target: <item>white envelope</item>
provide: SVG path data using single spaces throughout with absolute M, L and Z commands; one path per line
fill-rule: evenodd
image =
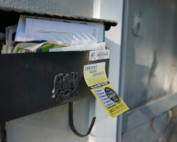
M 17 41 L 28 41 L 37 40 L 58 41 L 68 43 L 70 43 L 74 45 L 78 45 L 85 44 L 103 42 L 104 30 L 104 25 L 102 24 L 88 23 L 90 24 L 80 23 L 65 22 L 57 21 L 53 21 L 44 19 L 24 18 L 23 15 L 19 21 L 19 24 L 17 30 L 16 42 Z

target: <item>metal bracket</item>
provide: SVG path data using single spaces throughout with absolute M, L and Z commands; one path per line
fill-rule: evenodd
M 78 80 L 78 73 L 76 72 L 71 72 L 73 73 L 68 74 L 70 73 L 65 74 L 61 73 L 55 76 L 54 81 L 54 86 L 52 92 L 53 95 L 52 96 L 53 99 L 64 99 L 72 97 L 76 94 L 78 93 L 78 87 L 79 89 Z M 90 126 L 86 134 L 82 134 L 78 132 L 75 128 L 73 120 L 73 102 L 69 103 L 69 124 L 71 129 L 76 135 L 80 137 L 84 137 L 90 134 L 91 131 L 94 125 L 96 118 L 96 117 L 93 118 Z
M 78 93 L 78 87 L 79 89 L 78 80 L 78 73 L 76 72 L 73 72 L 65 74 L 61 73 L 55 76 L 54 81 L 54 86 L 52 92 L 52 96 L 50 96 L 54 99 L 65 99 L 71 97 L 76 94 Z
M 93 117 L 90 125 L 88 130 L 86 134 L 82 134 L 78 132 L 75 128 L 73 120 L 73 103 L 69 103 L 69 121 L 70 127 L 74 134 L 75 134 L 80 137 L 84 137 L 90 134 L 95 123 L 96 117 Z

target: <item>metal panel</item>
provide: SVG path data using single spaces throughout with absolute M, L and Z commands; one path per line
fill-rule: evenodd
M 161 114 L 176 106 L 177 92 L 176 83 L 177 85 L 177 61 L 176 63 L 177 55 L 177 44 L 176 40 L 177 34 L 177 21 L 176 17 L 177 13 L 177 1 L 173 0 L 169 1 L 165 0 L 135 0 L 133 1 L 129 0 L 125 0 L 124 23 L 123 32 L 122 51 L 123 49 L 122 64 L 126 64 L 125 72 L 125 76 L 123 72 L 121 76 L 125 77 L 125 84 L 121 80 L 123 92 L 125 102 L 130 106 L 131 110 L 130 112 L 124 114 L 123 121 L 123 131 L 120 127 L 119 135 L 123 135 L 123 140 L 124 142 L 132 141 L 136 141 L 140 140 L 145 142 L 148 141 L 158 141 L 155 139 L 150 139 L 153 129 L 149 129 L 150 125 L 150 120 L 158 115 L 163 115 Z M 132 139 L 136 133 L 135 139 Z M 118 142 L 122 141 L 121 137 Z M 173 129 L 169 128 L 169 132 Z M 155 132 L 153 132 L 153 135 L 156 135 Z M 121 123 L 121 119 L 119 122 Z
M 120 64 L 120 75 L 119 86 L 120 90 L 119 88 L 119 93 L 121 98 L 124 99 L 125 91 L 125 83 L 126 67 L 126 61 L 127 47 L 126 49 L 127 45 L 127 41 L 126 39 L 128 32 L 128 25 L 129 17 L 128 19 L 129 9 L 129 4 L 127 0 L 124 0 L 123 3 L 123 8 L 122 25 L 122 29 L 123 33 L 122 31 L 121 47 Z M 121 142 L 122 141 L 122 137 L 123 121 L 123 114 L 119 116 L 117 120 L 117 142 Z
M 172 95 L 163 97 L 147 104 L 132 110 L 124 114 L 123 119 L 123 132 L 125 132 L 140 126 L 141 125 L 146 122 L 150 121 L 152 118 L 157 116 L 171 109 L 176 106 L 177 106 L 176 99 L 177 101 L 177 93 Z
M 1 69 L 0 80 L 0 122 L 5 121 L 36 112 L 50 108 L 59 105 L 86 97 L 89 97 L 91 93 L 86 84 L 83 77 L 83 65 L 96 62 L 88 62 L 89 55 L 89 51 L 86 52 L 69 52 L 47 53 L 37 53 L 23 54 L 1 55 L 0 58 L 0 65 Z M 72 72 L 78 72 L 79 76 L 78 78 L 79 82 L 79 93 L 73 96 L 69 97 L 65 99 L 51 99 L 52 93 L 53 85 L 55 75 L 62 73 L 70 73 Z M 101 60 L 101 62 L 106 62 L 108 72 L 108 60 Z
M 177 31 L 176 26 L 177 22 L 176 17 L 176 6 L 177 2 L 175 1 L 157 0 L 159 1 L 149 0 L 137 0 L 133 1 L 129 1 L 129 12 L 128 33 L 127 39 L 123 39 L 128 41 L 127 45 L 126 64 L 126 71 L 125 100 L 131 108 L 136 108 L 134 107 L 140 106 L 150 101 L 158 98 L 164 96 L 169 93 L 173 93 L 177 92 L 175 85 L 177 82 L 177 64 L 176 60 L 177 56 L 176 41 L 176 36 Z

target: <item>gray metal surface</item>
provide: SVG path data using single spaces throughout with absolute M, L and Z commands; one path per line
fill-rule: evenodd
M 156 117 L 147 123 L 145 123 L 136 128 L 133 129 L 128 131 L 129 132 L 124 133 L 124 138 L 123 136 L 122 142 L 171 142 L 172 135 L 171 135 L 174 131 L 176 124 L 175 119 L 170 117 L 171 116 L 167 113 L 165 113 L 161 115 Z M 174 140 L 173 142 L 175 142 Z
M 168 110 L 177 105 L 177 86 L 176 88 L 177 80 L 177 43 L 176 39 L 177 35 L 177 1 L 173 0 L 167 1 L 169 0 L 125 0 L 124 15 L 123 39 L 122 43 L 123 47 L 122 65 L 125 64 L 125 69 L 122 70 L 121 76 L 125 77 L 125 82 L 121 80 L 121 94 L 124 98 L 125 101 L 131 109 L 131 111 L 125 114 L 123 118 L 122 131 L 118 124 L 119 131 L 118 134 L 123 136 L 121 137 L 118 142 L 150 142 L 169 142 L 169 140 L 176 124 L 168 120 L 170 118 L 164 118 L 164 112 L 166 115 Z M 121 123 L 120 119 L 119 123 Z
M 125 83 L 125 100 L 131 108 L 135 108 L 144 104 L 148 102 L 159 98 L 168 94 L 177 92 L 176 83 L 177 85 L 177 61 L 176 63 L 177 55 L 177 44 L 176 40 L 177 30 L 177 17 L 176 19 L 177 11 L 177 1 L 173 0 L 169 1 L 165 0 L 137 0 L 131 1 L 129 0 L 129 11 L 128 32 L 127 40 L 126 68 Z
M 133 109 L 133 110 L 128 112 L 124 114 L 123 119 L 123 128 L 122 132 L 125 132 L 140 126 L 141 125 L 147 122 L 153 118 L 162 114 L 163 113 L 164 113 L 176 106 L 177 104 L 176 99 L 177 101 L 177 93 L 169 96 L 166 96 L 151 102 L 147 104 L 137 108 L 138 109 Z
M 126 61 L 127 47 L 126 49 L 127 45 L 128 23 L 129 4 L 127 0 L 126 2 L 125 0 L 123 2 L 123 8 L 122 25 L 122 30 L 123 28 L 122 36 L 121 47 L 120 68 L 121 66 L 120 71 L 120 78 L 119 83 L 120 85 L 119 90 L 119 94 L 122 99 L 124 99 L 125 91 L 125 84 L 126 68 Z M 122 137 L 123 121 L 123 114 L 121 115 L 117 118 L 117 142 L 121 142 L 122 141 Z

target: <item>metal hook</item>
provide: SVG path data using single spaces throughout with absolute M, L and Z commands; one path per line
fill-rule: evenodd
M 70 128 L 72 129 L 73 133 L 74 133 L 78 136 L 80 137 L 84 137 L 90 134 L 91 131 L 94 125 L 96 118 L 97 117 L 93 117 L 89 128 L 86 134 L 82 134 L 78 132 L 75 128 L 73 120 L 73 103 L 71 103 L 73 102 L 69 103 L 69 120 Z

